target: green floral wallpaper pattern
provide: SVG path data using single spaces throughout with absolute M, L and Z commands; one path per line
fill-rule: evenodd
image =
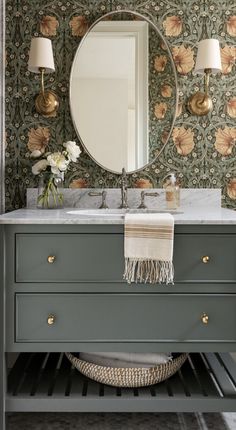
M 178 72 L 179 100 L 178 114 L 171 138 L 158 160 L 137 174 L 129 175 L 130 186 L 161 186 L 163 179 L 168 172 L 175 171 L 184 187 L 222 187 L 224 192 L 224 203 L 231 207 L 236 207 L 236 82 L 235 78 L 236 40 L 236 7 L 235 0 L 120 0 L 65 0 L 6 0 L 6 197 L 6 210 L 24 206 L 26 188 L 38 185 L 31 172 L 32 161 L 29 156 L 33 149 L 50 147 L 54 149 L 65 140 L 72 139 L 77 140 L 70 116 L 68 94 L 70 68 L 79 42 L 91 23 L 106 12 L 119 9 L 130 9 L 147 16 L 157 25 L 168 40 Z M 31 37 L 38 35 L 49 36 L 53 42 L 56 67 L 56 74 L 48 75 L 45 83 L 58 93 L 61 103 L 59 114 L 54 118 L 39 117 L 34 108 L 34 97 L 39 86 L 39 76 L 28 73 L 27 68 L 28 53 Z M 202 77 L 192 75 L 196 53 L 197 41 L 206 37 L 216 37 L 220 40 L 223 69 L 222 75 L 212 76 L 210 84 L 210 92 L 213 98 L 214 107 L 210 114 L 201 118 L 190 115 L 186 108 L 186 101 L 191 94 L 203 86 Z M 99 187 L 119 187 L 120 176 L 107 172 L 96 165 L 86 154 L 82 154 L 78 164 L 73 166 L 66 179 L 68 185 L 76 187 L 86 186 Z M 156 71 L 161 74 L 164 60 L 160 58 L 156 60 Z M 169 89 L 164 87 L 162 96 L 168 94 Z

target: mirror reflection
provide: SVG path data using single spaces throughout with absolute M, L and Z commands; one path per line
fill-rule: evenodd
M 84 38 L 77 51 L 72 69 L 70 93 L 71 111 L 76 130 L 86 150 L 95 161 L 103 167 L 114 172 L 120 173 L 124 167 L 127 172 L 137 171 L 154 160 L 164 144 L 173 124 L 175 114 L 176 96 L 176 78 L 172 60 L 169 53 L 167 46 L 153 25 L 135 14 L 120 14 L 114 13 L 107 16 L 105 20 L 100 20 Z

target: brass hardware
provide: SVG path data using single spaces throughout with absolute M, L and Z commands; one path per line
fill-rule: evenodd
M 49 256 L 48 255 L 47 260 L 49 264 L 53 264 L 55 262 L 56 258 L 55 256 Z
M 188 109 L 193 115 L 202 116 L 206 115 L 212 110 L 213 106 L 212 100 L 208 93 L 209 87 L 209 81 L 210 75 L 212 71 L 211 69 L 206 69 L 204 70 L 205 74 L 204 79 L 205 92 L 198 92 L 192 95 L 188 101 L 187 105 Z
M 213 106 L 212 100 L 210 96 L 202 92 L 198 92 L 193 95 L 192 95 L 188 101 L 188 109 L 192 115 L 202 116 L 206 115 L 212 110 Z
M 47 324 L 49 325 L 53 325 L 55 323 L 56 317 L 53 315 L 49 315 L 47 319 Z
M 41 76 L 41 89 L 39 94 L 36 98 L 35 103 L 36 111 L 40 114 L 46 117 L 55 117 L 59 107 L 59 100 L 57 96 L 54 92 L 49 90 L 45 90 L 44 85 L 44 78 L 45 70 L 44 68 L 40 68 Z
M 203 313 L 201 317 L 201 320 L 203 324 L 208 324 L 209 320 L 209 316 L 205 313 Z
M 58 110 L 59 105 L 59 101 L 57 95 L 53 92 L 48 90 L 44 92 L 44 94 L 40 93 L 36 98 L 35 103 L 36 110 L 37 112 L 45 117 L 55 117 Z
M 210 257 L 208 256 L 204 256 L 202 257 L 202 261 L 205 265 L 206 264 L 210 261 Z

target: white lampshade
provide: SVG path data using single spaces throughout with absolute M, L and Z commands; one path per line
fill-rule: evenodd
M 215 74 L 221 71 L 222 69 L 219 40 L 215 39 L 203 39 L 205 40 L 201 40 L 198 44 L 198 49 L 195 67 L 195 73 L 202 74 L 204 74 L 204 69 L 211 69 L 213 74 Z
M 47 38 L 38 37 L 36 38 L 32 38 L 31 43 L 30 51 L 29 55 L 28 70 L 34 73 L 40 73 L 40 68 L 44 68 L 46 73 L 51 73 L 55 71 L 55 67 L 54 62 L 52 46 L 51 40 Z

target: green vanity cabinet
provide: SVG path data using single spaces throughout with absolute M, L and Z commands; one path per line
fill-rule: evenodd
M 236 411 L 236 368 L 229 352 L 236 352 L 236 225 L 176 225 L 174 247 L 175 285 L 128 284 L 123 280 L 124 260 L 123 250 L 124 244 L 123 225 L 104 224 L 52 225 L 16 225 L 1 225 L 1 324 L 2 328 L 1 357 L 1 376 L 2 412 L 26 411 L 148 411 Z M 189 356 L 181 371 L 165 382 L 152 387 L 134 390 L 123 390 L 97 384 L 80 375 L 70 364 L 63 353 L 67 351 L 83 351 L 154 351 L 190 352 Z M 20 353 L 7 378 L 5 370 L 5 353 Z

